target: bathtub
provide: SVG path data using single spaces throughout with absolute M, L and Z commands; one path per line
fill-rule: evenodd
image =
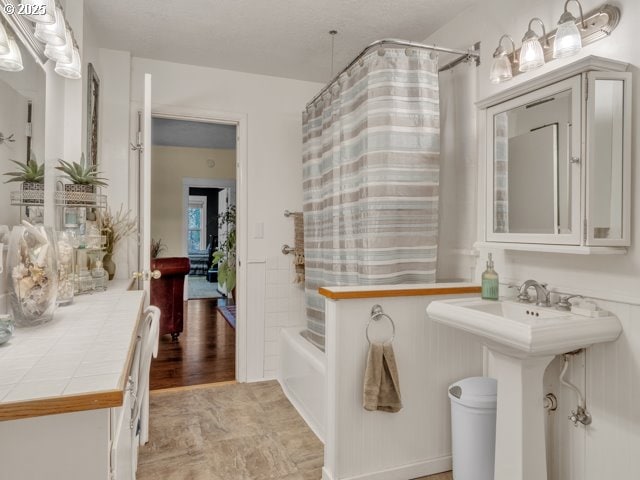
M 278 379 L 286 396 L 320 440 L 324 443 L 326 423 L 326 355 L 304 338 L 301 333 L 306 329 L 299 327 L 281 329 L 280 347 L 281 351 Z

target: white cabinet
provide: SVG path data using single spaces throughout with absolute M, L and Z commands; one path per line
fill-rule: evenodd
M 138 450 L 137 421 L 132 422 L 137 398 L 144 399 L 148 388 L 148 366 L 157 333 L 157 314 L 151 321 L 146 309 L 142 319 L 144 292 L 110 291 L 85 298 L 80 298 L 72 305 L 58 311 L 53 321 L 36 329 L 21 329 L 7 346 L 1 362 L 4 373 L 12 377 L 27 377 L 0 391 L 0 442 L 0 478 L 27 480 L 134 480 Z M 147 361 L 141 374 L 141 337 L 147 338 Z M 106 360 L 112 363 L 112 374 L 101 373 L 98 368 L 104 370 Z M 47 377 L 37 376 L 39 365 L 47 366 Z M 96 337 L 93 341 L 81 344 L 86 337 Z M 102 314 L 92 318 L 96 310 Z M 84 336 L 76 336 L 81 329 Z
M 625 253 L 630 244 L 631 114 L 631 73 L 625 72 L 627 65 L 592 56 L 520 85 L 479 103 L 485 110 L 485 183 L 486 213 L 484 225 L 484 240 L 493 246 L 506 249 L 591 254 L 598 253 Z

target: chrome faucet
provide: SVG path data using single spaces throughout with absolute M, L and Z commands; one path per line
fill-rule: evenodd
M 536 305 L 539 306 L 551 307 L 550 296 L 550 292 L 546 288 L 547 284 L 543 283 L 543 284 L 531 279 L 526 281 L 520 286 L 519 291 L 517 298 L 519 302 L 527 303 L 531 303 L 531 298 L 528 292 L 529 288 L 533 287 L 536 292 Z

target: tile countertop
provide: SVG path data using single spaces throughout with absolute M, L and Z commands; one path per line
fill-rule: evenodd
M 35 416 L 117 406 L 122 404 L 123 393 L 135 342 L 135 338 L 144 303 L 144 292 L 114 288 L 103 293 L 75 297 L 73 305 L 57 308 L 52 321 L 39 327 L 16 329 L 10 341 L 0 347 L 0 421 Z

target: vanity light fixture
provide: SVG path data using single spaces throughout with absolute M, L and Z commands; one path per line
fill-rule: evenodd
M 512 64 L 518 64 L 515 53 L 515 43 L 510 35 L 504 34 L 500 39 L 497 47 L 493 55 L 493 61 L 490 72 L 490 81 L 495 84 L 498 84 L 509 80 L 513 77 Z M 505 39 L 509 40 L 511 44 L 511 52 L 510 55 L 502 45 L 502 43 Z
M 579 0 L 565 0 L 564 11 L 559 20 L 557 29 L 547 33 L 543 23 L 539 18 L 533 18 L 530 22 L 521 47 L 514 52 L 511 62 L 511 68 L 516 63 L 514 59 L 518 58 L 520 64 L 518 69 L 511 69 L 512 77 L 542 66 L 547 62 L 576 54 L 585 46 L 610 36 L 619 23 L 621 16 L 621 11 L 617 6 L 605 3 L 584 14 Z M 501 83 L 511 78 L 506 74 L 508 57 L 502 49 L 503 36 L 500 40 L 498 48 L 494 54 L 494 60 L 490 73 L 490 82 L 495 83 Z M 569 5 L 572 1 L 578 4 L 580 18 L 576 19 L 568 10 Z M 538 37 L 532 29 L 532 25 L 534 21 L 540 22 L 542 29 L 542 36 Z M 505 75 L 500 74 L 505 71 Z
M 525 72 L 533 70 L 543 66 L 545 62 L 543 46 L 540 41 L 541 38 L 532 30 L 532 23 L 535 21 L 539 22 L 542 28 L 542 38 L 544 41 L 544 48 L 548 49 L 549 45 L 544 24 L 540 18 L 534 17 L 529 21 L 528 29 L 523 38 L 519 61 L 520 63 L 519 68 L 520 72 Z
M 16 41 L 14 37 L 9 37 L 9 52 L 6 54 L 0 56 L 0 70 L 3 70 L 11 72 L 17 72 L 23 70 L 23 65 L 21 53 Z
M 55 14 L 56 4 L 55 0 L 20 0 L 26 13 L 25 18 L 37 24 L 52 24 L 56 22 Z
M 8 53 L 9 53 L 10 49 L 9 44 L 9 39 L 7 31 L 4 26 L 2 22 L 0 22 L 0 55 L 4 55 Z
M 43 43 L 56 47 L 64 46 L 66 41 L 66 28 L 64 16 L 61 7 L 56 7 L 55 12 L 56 21 L 52 24 L 44 24 L 40 23 L 36 24 L 34 36 Z
M 72 60 L 70 63 L 56 62 L 55 71 L 58 74 L 68 79 L 76 80 L 81 78 L 81 74 L 82 66 L 78 47 L 74 45 L 73 49 Z
M 73 42 L 71 34 L 68 28 L 65 31 L 65 36 L 66 40 L 64 45 L 58 47 L 47 44 L 44 50 L 44 55 L 51 60 L 58 62 L 67 63 L 71 63 L 73 59 Z
M 586 28 L 581 3 L 577 0 L 566 0 L 564 7 L 564 12 L 558 22 L 558 26 L 555 38 L 553 52 L 553 58 L 563 58 L 577 54 L 582 49 L 582 38 L 581 33 L 576 24 L 577 19 L 568 11 L 568 4 L 573 1 L 578 5 L 580 17 L 580 28 L 584 31 Z

